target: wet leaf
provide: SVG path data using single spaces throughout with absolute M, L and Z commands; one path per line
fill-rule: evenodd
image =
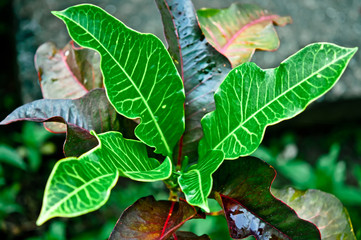
M 147 157 L 146 145 L 139 141 L 124 139 L 121 133 L 117 132 L 109 132 L 97 135 L 99 145 L 95 148 L 77 158 L 66 158 L 59 161 L 55 165 L 47 183 L 44 195 L 43 206 L 37 224 L 40 225 L 49 219 L 57 216 L 72 217 L 93 211 L 103 206 L 109 197 L 111 188 L 114 186 L 119 176 L 128 177 L 134 180 L 147 182 L 167 179 L 171 175 L 172 167 L 171 160 L 167 157 L 161 165 L 157 160 Z
M 160 40 L 152 34 L 141 34 L 127 27 L 121 22 L 110 15 L 100 8 L 92 5 L 85 4 L 75 6 L 59 12 L 53 12 L 56 16 L 63 20 L 67 26 L 70 36 L 81 46 L 96 50 L 101 56 L 101 67 L 104 77 L 104 83 L 109 100 L 118 112 L 128 118 L 141 118 L 140 123 L 135 130 L 135 135 L 149 146 L 156 148 L 155 152 L 168 156 L 172 155 L 173 148 L 181 136 L 184 130 L 184 92 L 182 82 L 169 54 Z
M 239 159 L 232 161 L 225 161 L 219 169 L 214 174 L 214 187 L 213 189 L 216 193 L 216 197 L 224 209 L 230 232 L 232 238 L 239 239 L 252 235 L 259 239 L 292 239 L 296 240 L 313 239 L 320 239 L 320 234 L 315 225 L 298 217 L 294 210 L 273 196 L 270 191 L 270 187 L 276 175 L 275 170 L 268 164 L 256 158 L 248 157 Z
M 318 190 L 299 191 L 292 188 L 281 190 L 272 189 L 272 193 L 278 198 L 290 206 L 297 212 L 298 216 L 315 224 L 319 229 L 321 234 L 322 240 L 345 239 L 351 240 L 352 239 L 356 240 L 350 219 L 350 218 L 346 210 L 338 199 L 332 195 Z
M 223 151 L 226 159 L 233 159 L 253 153 L 260 144 L 267 126 L 293 117 L 301 112 L 312 102 L 327 92 L 335 84 L 342 74 L 350 60 L 358 48 L 344 48 L 330 43 L 316 43 L 308 46 L 288 58 L 277 68 L 263 70 L 253 63 L 244 63 L 231 71 L 215 94 L 216 110 L 206 115 L 202 120 L 202 125 L 204 132 L 204 137 L 200 143 L 200 151 L 217 150 Z
M 231 69 L 230 62 L 210 45 L 200 29 L 196 14 L 191 0 L 156 0 L 157 4 L 162 16 L 165 34 L 168 44 L 169 51 L 174 61 L 183 80 L 186 94 L 185 110 L 186 122 L 185 130 L 182 142 L 180 144 L 181 157 L 188 156 L 193 163 L 197 158 L 197 149 L 199 140 L 203 137 L 203 132 L 200 123 L 201 118 L 207 113 L 214 110 L 214 101 L 213 94 L 223 80 L 226 75 Z
M 156 239 L 162 240 L 169 239 L 173 233 L 187 221 L 196 216 L 197 213 L 195 208 L 183 201 L 176 202 L 168 201 L 157 201 L 151 196 L 140 199 L 122 213 L 109 239 L 110 240 L 135 239 L 151 240 Z M 207 239 L 205 238 L 186 238 L 184 233 L 180 233 L 181 239 Z
M 256 49 L 271 51 L 276 50 L 279 46 L 279 39 L 273 25 L 285 26 L 287 24 L 292 22 L 291 17 L 281 17 L 271 13 L 253 4 L 242 4 L 234 3 L 229 8 L 223 9 L 201 9 L 197 11 L 199 21 L 202 29 L 207 39 L 217 50 L 228 58 L 234 67 L 250 60 Z
M 51 122 L 55 122 L 66 123 L 68 128 L 67 139 L 64 148 L 65 154 L 68 156 L 78 156 L 96 146 L 97 142 L 94 136 L 90 135 L 89 131 L 93 130 L 99 133 L 111 130 L 119 130 L 120 126 L 119 117 L 116 112 L 107 99 L 104 89 L 95 89 L 78 99 L 47 99 L 37 100 L 19 107 L 6 117 L 0 124 L 3 125 L 18 121 Z

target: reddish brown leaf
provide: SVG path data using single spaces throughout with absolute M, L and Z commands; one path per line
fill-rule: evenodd
M 214 180 L 214 189 L 217 199 L 223 207 L 227 219 L 230 232 L 232 238 L 239 239 L 252 235 L 259 239 L 285 239 L 302 240 L 320 239 L 320 233 L 315 225 L 298 217 L 295 211 L 284 203 L 273 196 L 270 191 L 270 187 L 276 175 L 274 168 L 266 163 L 256 158 L 250 157 L 246 157 L 230 161 L 225 161 L 213 176 Z
M 197 236 L 196 234 L 189 232 L 177 231 L 177 232 L 172 234 L 172 237 L 168 240 L 210 240 L 210 239 L 207 235 Z
M 123 213 L 116 224 L 114 229 L 110 236 L 109 240 L 136 239 L 148 240 L 159 239 L 169 239 L 175 231 L 187 221 L 196 216 L 197 213 L 194 207 L 193 207 L 184 201 L 177 202 L 167 201 L 157 201 L 151 196 L 140 199 L 127 209 Z M 187 239 L 186 237 L 181 239 Z

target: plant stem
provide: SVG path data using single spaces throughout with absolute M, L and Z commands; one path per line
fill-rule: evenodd
M 220 210 L 216 212 L 205 213 L 206 215 L 211 216 L 215 216 L 224 215 L 224 211 L 222 210 Z
M 182 158 L 183 142 L 183 136 L 185 135 L 182 135 L 179 141 L 178 156 L 177 160 L 176 171 L 179 171 L 181 168 L 182 162 Z

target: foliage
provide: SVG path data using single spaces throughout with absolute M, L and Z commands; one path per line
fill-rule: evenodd
M 278 169 L 279 173 L 291 181 L 292 186 L 298 189 L 319 189 L 333 194 L 342 201 L 345 205 L 359 205 L 361 200 L 361 190 L 354 186 L 348 185 L 346 182 L 346 162 L 338 160 L 340 151 L 340 143 L 334 143 L 330 148 L 329 153 L 321 156 L 316 162 L 314 166 L 306 161 L 300 159 L 297 155 L 295 143 L 290 141 L 284 148 L 285 149 L 279 151 L 279 154 L 274 155 L 270 149 L 262 146 L 252 155 L 263 159 Z M 357 170 L 361 166 L 355 165 L 355 175 L 357 179 Z M 301 173 L 299 175 L 292 174 L 295 172 Z
M 270 186 L 275 176 L 275 170 L 258 158 L 244 158 L 256 151 L 262 140 L 266 127 L 293 117 L 301 112 L 312 102 L 327 92 L 338 80 L 357 49 L 346 48 L 328 43 L 317 43 L 307 46 L 284 61 L 275 69 L 260 69 L 256 64 L 247 62 L 257 48 L 272 50 L 278 46 L 278 39 L 273 29 L 272 22 L 285 26 L 291 19 L 268 14 L 254 6 L 248 5 L 243 8 L 248 12 L 238 14 L 239 5 L 233 5 L 227 10 L 203 10 L 199 12 L 201 29 L 213 29 L 202 32 L 190 0 L 155 0 L 161 12 L 169 47 L 168 51 L 158 38 L 151 34 L 143 34 L 132 30 L 97 6 L 86 4 L 78 5 L 52 14 L 64 21 L 73 40 L 80 46 L 80 51 L 71 44 L 60 51 L 50 44 L 43 45 L 37 52 L 37 66 L 43 90 L 44 99 L 21 106 L 2 121 L 2 125 L 23 120 L 45 122 L 47 129 L 58 132 L 66 130 L 67 136 L 64 151 L 67 157 L 58 161 L 53 168 L 46 186 L 42 208 L 37 224 L 41 224 L 53 217 L 74 217 L 96 210 L 106 203 L 119 176 L 138 181 L 151 182 L 163 180 L 170 191 L 169 200 L 157 201 L 149 196 L 137 201 L 123 213 L 109 239 L 126 239 L 130 237 L 149 239 L 209 239 L 206 235 L 198 236 L 192 233 L 177 231 L 188 219 L 205 216 L 202 210 L 210 212 L 208 197 L 215 198 L 223 208 L 232 238 L 242 238 L 252 235 L 259 239 L 321 239 L 320 232 L 317 226 L 299 217 L 295 211 L 271 194 Z M 225 12 L 234 12 L 233 20 L 244 23 L 236 27 L 230 22 L 231 30 L 226 43 L 219 50 L 220 34 L 217 39 L 212 37 L 216 26 L 225 25 Z M 237 48 L 244 37 L 254 44 L 240 47 L 249 49 L 246 55 L 236 59 L 232 58 L 233 54 L 239 55 Z M 344 229 L 333 230 L 335 224 L 328 224 L 325 231 L 343 235 Z M 56 99 L 48 99 L 49 93 L 60 88 Z M 69 83 L 76 86 L 74 94 L 66 87 Z M 50 125 L 46 122 L 58 122 L 66 125 Z M 186 201 L 178 200 L 181 193 L 185 195 Z M 348 216 L 342 214 L 341 221 L 347 221 Z M 102 80 L 105 90 L 92 88 L 102 86 Z M 94 84 L 88 85 L 89 78 L 93 80 Z M 155 225 L 144 224 L 155 220 Z M 52 50 L 52 59 L 46 58 Z M 350 225 L 345 234 L 353 230 Z M 307 200 L 304 205 L 312 204 Z M 266 43 L 259 44 L 260 39 Z
M 274 195 L 286 203 L 296 211 L 301 218 L 308 220 L 316 225 L 320 230 L 322 239 L 356 239 L 353 230 L 352 226 L 350 223 L 347 210 L 343 207 L 341 202 L 337 198 L 330 194 L 317 190 L 300 191 L 289 188 L 290 189 L 278 190 L 273 190 Z M 337 222 L 337 224 L 333 224 L 333 222 Z M 330 226 L 325 228 L 324 226 Z

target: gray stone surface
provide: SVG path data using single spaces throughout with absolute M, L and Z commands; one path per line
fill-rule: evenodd
M 280 15 L 290 15 L 293 19 L 293 24 L 282 28 L 277 28 L 281 41 L 280 49 L 275 52 L 257 52 L 253 60 L 262 67 L 275 67 L 284 59 L 306 45 L 315 42 L 330 42 L 349 47 L 361 46 L 361 0 L 305 0 L 301 1 L 277 0 L 270 1 L 254 0 L 247 3 L 256 3 L 265 8 Z M 28 102 L 41 96 L 33 61 L 34 54 L 38 46 L 47 41 L 53 41 L 60 47 L 64 46 L 70 39 L 66 31 L 64 24 L 50 13 L 51 10 L 62 10 L 66 7 L 85 2 L 72 0 L 14 0 L 14 8 L 15 14 L 18 19 L 17 44 L 19 71 L 19 78 L 24 83 L 23 94 L 23 101 Z M 96 4 L 117 17 L 129 26 L 141 32 L 150 32 L 158 36 L 164 41 L 161 19 L 155 4 L 152 0 L 90 0 L 86 2 Z M 340 99 L 361 98 L 361 51 L 359 51 L 353 59 L 341 80 L 324 99 L 333 101 Z M 228 7 L 234 0 L 193 0 L 195 8 L 208 7 Z

